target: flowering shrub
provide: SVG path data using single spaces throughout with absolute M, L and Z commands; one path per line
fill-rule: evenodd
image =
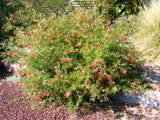
M 116 25 L 111 26 L 111 21 L 107 20 L 100 16 L 96 16 L 92 10 L 82 10 L 80 7 L 79 11 L 74 11 L 68 15 L 64 15 L 56 19 L 52 16 L 43 20 L 36 25 L 28 28 L 26 33 L 22 33 L 21 31 L 17 31 L 16 35 L 17 39 L 12 39 L 9 44 L 18 47 L 14 51 L 8 52 L 6 54 L 19 62 L 19 68 L 25 68 L 15 72 L 18 76 L 22 76 L 20 82 L 22 86 L 31 96 L 33 98 L 37 101 L 53 102 L 59 105 L 66 104 L 69 110 L 75 110 L 82 105 L 91 105 L 90 103 L 98 100 L 102 102 L 108 100 L 108 95 L 114 95 L 120 91 L 127 91 L 131 90 L 134 92 L 143 88 L 140 80 L 137 76 L 137 67 L 143 64 L 144 61 L 140 60 L 140 53 L 137 52 L 134 47 L 127 42 L 126 37 L 131 31 L 132 23 L 122 19 L 116 22 Z

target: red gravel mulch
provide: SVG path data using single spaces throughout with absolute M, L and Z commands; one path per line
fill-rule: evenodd
M 66 111 L 66 110 L 65 106 L 59 107 L 55 107 L 52 105 L 47 105 L 45 108 L 43 104 L 38 104 L 38 108 L 34 109 L 33 109 L 36 104 L 36 102 L 30 101 L 32 100 L 27 99 L 28 95 L 25 95 L 22 90 L 17 84 L 10 82 L 3 82 L 0 86 L 0 120 L 42 120 L 76 120 L 80 119 L 87 120 L 94 120 L 108 118 L 109 120 L 113 120 L 114 118 L 113 113 L 110 112 L 102 113 L 102 111 L 97 112 L 89 115 L 85 115 L 81 116 L 83 114 L 76 115 L 78 114 L 68 113 Z M 34 102 L 35 104 L 33 104 Z M 79 112 L 80 114 L 80 111 Z
M 114 103 L 108 104 L 109 103 L 103 104 L 103 108 L 100 108 L 100 106 L 94 108 L 96 108 L 93 113 L 87 114 L 87 109 L 85 110 L 79 110 L 75 113 L 67 113 L 66 108 L 65 106 L 57 107 L 52 106 L 54 105 L 46 105 L 38 103 L 34 101 L 28 100 L 29 96 L 23 93 L 22 88 L 16 83 L 5 81 L 0 86 L 0 120 L 115 120 L 117 117 L 117 120 L 124 120 L 128 119 L 139 120 L 149 120 L 153 117 L 153 120 L 159 120 L 160 116 L 159 114 L 160 110 L 144 107 L 145 106 L 133 105 L 130 104 L 117 101 L 112 102 Z M 152 117 L 149 115 L 150 113 Z

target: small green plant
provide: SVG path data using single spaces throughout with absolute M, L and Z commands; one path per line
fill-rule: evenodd
M 10 40 L 9 47 L 16 47 L 13 52 L 12 50 L 6 52 L 6 55 L 11 56 L 10 59 L 16 60 L 19 64 L 19 69 L 16 73 L 16 75 L 21 77 L 20 82 L 25 91 L 29 93 L 34 100 L 48 102 L 57 105 L 66 105 L 69 111 L 74 111 L 83 106 L 92 107 L 97 101 L 102 102 L 108 100 L 109 96 L 116 95 L 120 91 L 133 91 L 133 93 L 138 90 L 142 90 L 143 86 L 140 79 L 137 75 L 137 67 L 143 64 L 144 60 L 140 60 L 141 53 L 137 52 L 134 47 L 127 41 L 127 37 L 132 31 L 133 25 L 132 20 L 128 21 L 124 19 L 119 19 L 113 26 L 110 20 L 103 17 L 103 15 L 96 15 L 94 10 L 84 10 L 80 8 L 78 11 L 74 11 L 68 15 L 63 14 L 63 16 L 57 18 L 53 16 L 43 20 L 37 24 L 26 28 L 27 32 L 21 31 L 16 32 L 16 38 Z
M 19 98 L 15 98 L 8 103 L 12 103 L 10 104 L 14 103 L 19 102 Z
M 122 116 L 123 114 L 123 112 L 116 112 L 118 113 L 114 114 L 114 118 L 116 119 Z
M 128 119 L 130 119 L 130 116 L 125 117 Z
M 37 109 L 38 105 L 37 107 L 37 104 L 33 104 L 32 102 L 31 107 L 33 109 Z

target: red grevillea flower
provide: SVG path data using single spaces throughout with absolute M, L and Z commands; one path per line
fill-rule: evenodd
M 104 67 L 103 63 L 101 66 Z
M 98 71 L 98 75 L 103 75 L 103 72 L 101 70 L 99 73 Z
M 119 34 L 119 32 L 115 32 L 115 34 Z
M 96 24 L 93 23 L 91 23 L 91 27 L 92 27 Z
M 131 93 L 134 95 L 136 95 L 136 92 Z
M 79 8 L 79 12 L 82 12 L 82 8 Z
M 31 73 L 30 72 L 26 72 L 26 75 L 30 75 Z
M 108 79 L 110 79 L 108 80 L 112 79 L 112 75 L 109 75 Z
M 41 93 L 41 95 L 46 96 L 46 93 Z
M 87 70 L 84 70 L 84 73 L 87 73 Z
M 114 82 L 110 81 L 109 80 L 109 84 L 112 84 Z
M 71 92 L 68 92 L 65 94 L 66 98 L 69 98 L 71 94 Z
M 62 63 L 63 62 L 67 62 L 67 58 L 61 58 Z M 71 61 L 71 60 L 70 59 L 70 61 Z
M 99 77 L 99 80 L 102 80 L 102 77 Z
M 92 12 L 91 8 L 90 10 L 89 8 L 88 12 Z
M 68 62 L 71 62 L 71 59 L 69 59 Z
M 76 33 L 74 32 L 72 32 L 72 36 L 75 36 Z
M 26 61 L 28 60 L 23 60 L 24 63 L 28 62 Z
M 35 54 L 32 54 L 32 57 L 35 57 Z
M 136 61 L 132 60 L 130 61 L 133 63 Z
M 41 100 L 42 96 L 39 96 L 38 99 Z
M 61 78 L 59 77 L 61 76 L 57 76 L 57 79 Z
M 155 100 L 158 100 L 158 97 L 155 97 Z
M 67 62 L 67 58 L 64 58 L 64 62 Z
M 87 84 L 90 82 L 87 80 L 86 79 L 84 83 Z
M 18 77 L 22 75 L 23 74 L 19 71 L 17 71 L 15 72 Z
M 111 28 L 107 31 L 109 32 L 113 30 L 113 28 Z
M 99 62 L 93 62 L 94 67 L 95 66 L 99 64 Z
M 94 69 L 93 67 L 93 71 L 96 72 L 98 72 L 98 68 Z
M 64 58 L 61 58 L 61 61 L 64 62 Z
M 87 93 L 89 91 L 85 90 L 84 89 L 84 93 Z
M 98 50 L 101 50 L 101 47 L 99 45 Z
M 41 24 L 43 23 L 39 23 L 39 26 L 43 25 Z
M 111 23 L 111 21 L 107 21 L 109 22 L 106 24 L 110 25 Z
M 104 84 L 103 83 L 99 83 L 99 86 L 104 87 Z
M 86 15 L 83 15 L 82 18 L 86 18 Z
M 70 75 L 74 75 L 74 73 L 70 73 Z

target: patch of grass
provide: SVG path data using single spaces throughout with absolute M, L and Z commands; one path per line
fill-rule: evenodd
M 152 57 L 148 57 L 146 58 L 148 61 L 153 60 L 159 63 L 160 63 L 160 6 L 160 0 L 156 1 L 153 1 L 149 7 L 144 7 L 146 8 L 142 11 L 141 11 L 139 16 L 138 19 L 137 25 L 139 26 L 133 40 L 135 45 L 139 48 L 139 50 L 146 54 L 150 55 Z

